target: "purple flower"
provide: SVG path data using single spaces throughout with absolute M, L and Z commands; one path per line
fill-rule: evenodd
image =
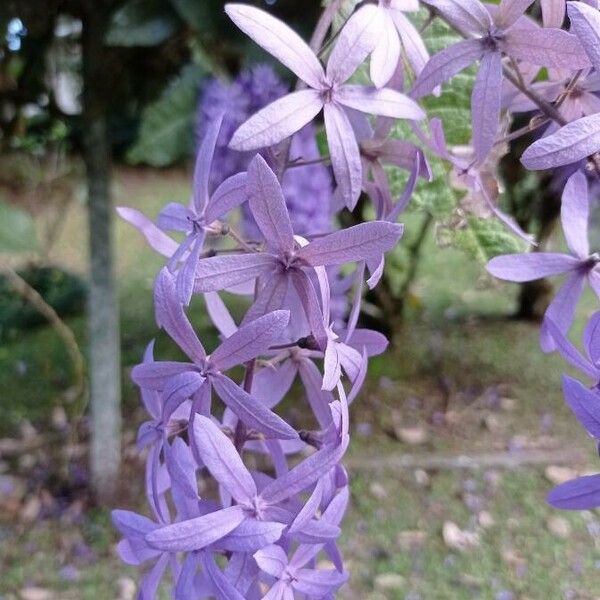
M 132 378 L 143 388 L 162 392 L 164 401 L 163 420 L 167 420 L 182 403 L 193 397 L 195 409 L 205 407 L 210 401 L 210 395 L 213 388 L 226 405 L 230 407 L 246 425 L 270 437 L 289 439 L 297 437 L 296 432 L 280 418 L 223 374 L 223 372 L 248 361 L 267 351 L 269 347 L 279 339 L 289 320 L 289 313 L 285 311 L 272 312 L 242 327 L 224 341 L 211 355 L 207 355 L 177 299 L 173 278 L 167 270 L 163 269 L 157 279 L 155 290 L 156 315 L 157 321 L 193 362 L 163 362 L 143 363 L 132 370 Z
M 487 269 L 493 276 L 510 281 L 521 282 L 534 280 L 557 274 L 565 273 L 569 276 L 546 311 L 546 319 L 542 331 L 541 343 L 544 350 L 549 351 L 555 348 L 554 340 L 548 331 L 547 320 L 551 320 L 563 334 L 569 329 L 572 323 L 576 306 L 586 280 L 600 297 L 600 274 L 596 267 L 600 261 L 598 255 L 590 253 L 587 235 L 589 212 L 588 187 L 585 175 L 577 171 L 566 184 L 562 198 L 561 221 L 565 238 L 571 254 L 545 253 L 538 252 L 500 256 L 492 259 L 488 264 Z
M 247 5 L 228 4 L 225 9 L 234 22 L 257 43 L 295 73 L 309 87 L 290 94 L 274 102 L 249 119 L 234 133 L 230 146 L 238 150 L 250 150 L 272 146 L 289 137 L 310 122 L 323 110 L 333 169 L 341 196 L 348 207 L 354 207 L 360 194 L 362 179 L 359 150 L 350 122 L 343 107 L 394 118 L 421 119 L 424 115 L 421 109 L 411 100 L 395 90 L 373 88 L 345 83 L 376 46 L 381 22 L 381 14 L 374 5 L 365 5 L 350 18 L 340 33 L 329 57 L 326 70 L 306 43 L 289 27 L 265 12 Z
M 212 171 L 210 176 L 211 186 L 215 187 L 234 174 L 246 171 L 254 153 L 237 151 L 229 148 L 229 143 L 236 129 L 255 113 L 287 93 L 287 87 L 268 65 L 259 65 L 242 72 L 230 85 L 213 78 L 203 90 L 199 111 L 199 138 L 203 138 L 211 125 L 222 116 L 223 120 L 215 151 Z M 312 164 L 298 168 L 291 168 L 286 171 L 282 183 L 282 187 L 294 229 L 299 234 L 328 232 L 331 227 L 331 214 L 330 201 L 332 190 L 332 180 L 329 169 L 321 164 Z M 291 161 L 311 161 L 319 158 L 315 129 L 310 123 L 292 137 L 290 156 Z M 261 235 L 246 204 L 242 207 L 244 232 L 251 239 L 259 239 Z M 264 160 L 271 161 L 271 153 L 265 152 Z M 276 147 L 275 153 L 281 152 L 282 148 Z
M 589 60 L 575 35 L 553 28 L 540 28 L 527 19 L 523 18 L 524 13 L 534 0 L 503 0 L 498 8 L 473 0 L 425 0 L 426 3 L 436 8 L 464 34 L 478 37 L 459 42 L 433 56 L 418 77 L 411 94 L 415 98 L 420 98 L 476 61 L 480 61 L 480 66 L 473 89 L 471 106 L 472 112 L 474 148 L 477 161 L 482 162 L 490 151 L 496 139 L 501 108 L 503 72 L 502 59 L 505 54 L 514 59 L 541 66 L 570 70 L 589 67 Z
M 200 293 L 222 290 L 247 281 L 259 278 L 257 298 L 246 320 L 283 307 L 289 291 L 293 291 L 305 313 L 311 332 L 320 343 L 324 342 L 327 336 L 323 322 L 322 308 L 312 278 L 317 277 L 321 283 L 321 291 L 326 293 L 328 285 L 326 271 L 320 267 L 358 261 L 366 261 L 371 265 L 378 266 L 383 258 L 383 253 L 392 248 L 400 239 L 403 229 L 401 225 L 384 222 L 365 223 L 321 237 L 301 245 L 296 241 L 279 182 L 262 157 L 257 156 L 248 169 L 248 190 L 250 209 L 267 243 L 265 251 L 241 255 L 209 257 L 199 261 L 196 271 L 195 292 Z
M 419 0 L 378 0 L 378 9 L 381 14 L 381 26 L 379 39 L 371 56 L 370 72 L 373 83 L 379 88 L 385 86 L 392 77 L 400 61 L 402 46 L 404 49 L 408 60 L 416 74 L 420 73 L 429 59 L 429 55 L 419 32 L 403 13 L 419 11 Z
M 551 135 L 537 141 L 526 150 L 521 159 L 524 166 L 532 170 L 548 169 L 578 162 L 594 154 L 600 150 L 600 113 L 588 115 L 567 124 Z M 572 26 L 597 73 L 600 69 L 600 12 L 583 2 L 568 2 L 568 12 Z

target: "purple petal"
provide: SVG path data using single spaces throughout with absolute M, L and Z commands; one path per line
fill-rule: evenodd
M 397 29 L 400 34 L 402 40 L 402 44 L 406 53 L 408 60 L 412 67 L 415 75 L 419 75 L 429 60 L 429 55 L 422 38 L 419 32 L 404 14 L 398 10 L 392 10 L 391 15 Z
M 600 506 L 600 475 L 593 475 L 578 478 L 567 482 L 556 487 L 547 495 L 547 502 L 556 508 L 567 510 L 590 510 Z
M 232 138 L 229 145 L 232 150 L 247 151 L 274 145 L 296 133 L 313 120 L 323 107 L 322 92 L 311 89 L 306 89 L 291 93 L 261 109 L 237 129 Z
M 194 213 L 187 207 L 179 203 L 168 203 L 160 212 L 157 218 L 157 224 L 160 229 L 167 231 L 178 231 L 188 233 L 192 231 L 193 227 L 192 219 L 195 217 Z
M 500 46 L 505 53 L 514 58 L 531 64 L 560 69 L 582 69 L 590 66 L 589 59 L 576 36 L 560 29 L 534 28 L 530 29 L 512 29 L 507 32 Z
M 235 529 L 245 518 L 244 510 L 240 504 L 192 519 L 176 523 L 154 530 L 146 535 L 146 540 L 148 544 L 162 551 L 175 552 L 186 552 L 199 550 L 217 541 Z
M 223 119 L 222 113 L 217 117 L 210 121 L 199 149 L 196 160 L 193 182 L 193 204 L 198 215 L 203 214 L 207 204 L 209 196 L 208 188 L 210 175 L 210 171 L 213 158 Z
M 312 333 L 320 347 L 324 347 L 327 339 L 327 334 L 325 328 L 324 316 L 322 310 L 314 285 L 308 275 L 300 270 L 296 270 L 291 273 L 291 280 L 300 300 L 303 309 L 308 321 Z
M 233 498 L 242 503 L 251 504 L 257 493 L 257 489 L 253 479 L 231 441 L 212 420 L 201 415 L 197 415 L 194 421 L 193 429 L 196 446 L 204 464 L 208 469 L 215 480 L 227 490 Z
M 289 278 L 286 273 L 280 272 L 276 272 L 264 279 L 253 304 L 245 315 L 242 323 L 248 323 L 263 315 L 283 307 L 288 293 L 289 282 Z
M 500 52 L 488 52 L 483 56 L 473 89 L 471 102 L 473 129 L 473 137 L 475 153 L 478 162 L 482 163 L 491 150 L 496 140 L 500 117 L 502 93 L 502 56 Z
M 279 310 L 267 314 L 247 324 L 243 325 L 220 345 L 210 356 L 210 364 L 220 371 L 225 371 L 235 366 L 240 365 L 266 352 L 271 345 L 280 339 L 282 333 L 288 325 L 290 315 L 289 311 Z
M 337 40 L 328 60 L 326 72 L 330 84 L 339 84 L 344 83 L 375 48 L 379 40 L 382 18 L 381 12 L 374 5 L 368 4 L 356 11 L 345 24 L 338 36 Z
M 541 347 L 544 352 L 552 352 L 555 348 L 554 340 L 546 334 L 546 320 L 551 319 L 565 335 L 569 330 L 573 322 L 577 304 L 581 296 L 586 279 L 585 275 L 580 271 L 576 271 L 568 277 L 561 287 L 546 311 L 544 322 L 542 326 L 540 339 Z
M 541 5 L 543 21 L 543 26 L 547 28 L 552 27 L 560 28 L 564 22 L 566 10 L 566 4 L 565 0 L 541 0 Z
M 225 8 L 226 12 L 236 25 L 259 45 L 291 70 L 311 87 L 321 89 L 324 83 L 324 74 L 322 66 L 313 52 L 298 34 L 281 21 L 273 17 L 266 12 L 250 6 L 241 4 L 227 4 Z
M 255 429 L 269 438 L 282 439 L 296 439 L 298 436 L 295 430 L 282 419 L 259 401 L 246 392 L 227 377 L 220 375 L 211 378 L 214 388 L 221 399 L 247 426 Z
M 422 0 L 426 4 L 432 6 L 441 12 L 452 23 L 465 33 L 475 33 L 484 34 L 492 27 L 492 21 L 489 12 L 482 3 L 477 0 Z
M 577 369 L 596 381 L 600 380 L 600 373 L 575 347 L 566 336 L 564 332 L 553 322 L 551 318 L 544 319 L 544 325 L 549 335 L 555 343 L 557 349 L 565 360 Z
M 201 363 L 206 355 L 205 351 L 187 317 L 179 301 L 173 277 L 166 268 L 163 268 L 157 277 L 155 284 L 154 294 L 156 317 L 157 322 L 179 346 L 194 363 Z
M 310 405 L 311 409 L 317 420 L 321 429 L 326 430 L 331 424 L 331 413 L 329 409 L 329 405 L 334 399 L 332 394 L 328 391 L 322 389 L 322 376 L 318 369 L 312 361 L 308 360 L 303 360 L 299 366 L 299 372 L 307 399 Z
M 593 438 L 600 439 L 600 396 L 598 392 L 587 388 L 578 381 L 563 374 L 562 380 L 563 386 L 563 392 L 565 400 L 580 423 Z
M 259 370 L 254 376 L 251 393 L 256 399 L 261 401 L 266 407 L 271 408 L 277 405 L 288 392 L 295 379 L 298 368 L 296 364 L 292 361 L 287 361 L 275 367 L 268 366 Z
M 213 556 L 205 552 L 202 555 L 202 566 L 207 576 L 211 583 L 212 590 L 217 600 L 246 600 L 242 594 L 237 589 L 224 575 L 215 562 Z
M 135 209 L 124 207 L 117 207 L 117 211 L 120 216 L 139 230 L 146 239 L 151 247 L 165 257 L 169 258 L 177 251 L 178 243 L 168 236 L 149 219 L 139 211 Z
M 341 366 L 340 357 L 338 353 L 337 344 L 331 340 L 330 340 L 326 348 L 324 359 L 324 373 L 322 386 L 323 390 L 330 391 L 336 387 L 341 377 Z
M 338 265 L 348 262 L 359 261 L 378 256 L 391 250 L 397 244 L 403 233 L 403 225 L 381 221 L 374 221 L 353 226 L 314 240 L 309 244 L 298 251 L 298 257 L 310 266 L 325 265 Z
M 163 554 L 152 568 L 143 578 L 141 582 L 139 598 L 143 600 L 155 598 L 162 578 L 169 561 L 169 557 L 168 554 Z
M 288 565 L 288 558 L 286 553 L 279 545 L 270 545 L 263 548 L 254 554 L 254 558 L 262 571 L 278 579 Z
M 270 249 L 274 250 L 279 253 L 291 252 L 294 245 L 294 234 L 282 190 L 279 181 L 262 156 L 256 155 L 248 168 L 248 184 L 249 204 L 252 214 Z
M 189 255 L 177 273 L 176 280 L 176 287 L 179 300 L 183 305 L 188 306 L 191 300 L 193 294 L 195 279 L 196 268 L 200 258 L 204 245 L 204 233 L 195 236 L 195 240 Z
M 362 184 L 362 168 L 359 148 L 347 115 L 341 107 L 331 103 L 327 103 L 324 108 L 325 127 L 331 156 L 332 165 L 337 185 L 344 203 L 348 208 L 353 209 L 360 195 Z
M 370 69 L 370 76 L 372 81 L 377 88 L 381 88 L 387 84 L 394 74 L 401 56 L 401 47 L 399 35 L 391 18 L 386 14 L 382 21 L 382 25 L 378 42 L 371 56 Z
M 377 115 L 399 119 L 422 120 L 425 116 L 423 110 L 409 97 L 399 92 L 386 88 L 380 89 L 359 85 L 347 84 L 342 86 L 335 92 L 334 97 L 337 102 L 355 110 Z
M 276 259 L 272 255 L 264 253 L 218 256 L 203 259 L 199 261 L 196 271 L 196 278 L 194 289 L 196 293 L 212 292 L 222 290 L 259 277 L 273 270 L 278 264 Z
M 593 314 L 590 318 L 585 328 L 583 336 L 585 348 L 589 357 L 594 365 L 600 364 L 600 311 Z
M 337 464 L 345 452 L 347 445 L 347 439 L 338 445 L 331 445 L 325 446 L 304 460 L 286 474 L 266 486 L 261 493 L 262 498 L 270 504 L 276 504 L 301 492 L 311 485 L 322 476 L 326 475 L 331 468 Z
M 277 522 L 263 521 L 248 518 L 229 534 L 217 542 L 213 547 L 220 550 L 231 552 L 246 552 L 253 553 L 270 544 L 274 543 L 280 539 L 286 525 Z
M 572 30 L 578 37 L 589 57 L 596 71 L 600 73 L 600 12 L 596 9 L 589 6 L 583 2 L 568 2 L 568 13 Z M 563 12 L 565 3 L 563 1 Z
M 226 338 L 230 336 L 237 330 L 237 326 L 225 304 L 217 292 L 209 292 L 204 294 L 204 297 L 206 308 L 212 322 L 219 331 L 222 336 Z
M 564 188 L 562 199 L 561 214 L 561 221 L 565 237 L 569 248 L 574 255 L 582 259 L 589 257 L 588 231 L 589 209 L 588 187 L 586 175 L 580 171 L 576 171 L 568 180 Z
M 296 573 L 297 580 L 293 585 L 294 589 L 298 592 L 320 598 L 335 591 L 348 580 L 348 573 L 340 573 L 336 570 L 325 570 L 299 569 Z
M 131 374 L 132 380 L 141 387 L 153 390 L 162 391 L 172 378 L 195 369 L 195 364 L 170 361 L 162 361 L 151 363 L 143 363 L 134 367 Z
M 600 113 L 587 116 L 567 124 L 552 135 L 540 139 L 535 142 L 523 153 L 521 161 L 524 166 L 531 170 L 547 169 L 570 164 L 580 161 L 600 150 Z
M 359 350 L 365 348 L 368 356 L 376 356 L 384 353 L 387 349 L 389 343 L 386 337 L 379 332 L 366 329 L 356 329 L 347 341 L 347 344 Z
M 434 55 L 429 61 L 419 75 L 411 92 L 411 96 L 417 99 L 431 93 L 435 88 L 475 62 L 481 59 L 484 53 L 484 48 L 482 44 L 479 40 L 464 40 L 449 47 Z
M 246 199 L 246 195 L 247 173 L 237 173 L 223 181 L 211 196 L 206 207 L 205 214 L 205 222 L 209 224 L 225 215 L 226 213 L 242 204 Z
M 163 416 L 164 421 L 167 422 L 178 407 L 185 401 L 189 399 L 198 391 L 205 381 L 205 378 L 197 372 L 189 371 L 173 377 L 164 387 L 163 398 L 164 403 Z
M 490 260 L 486 268 L 491 275 L 503 280 L 517 282 L 531 281 L 574 270 L 580 267 L 581 262 L 574 257 L 562 254 L 534 252 L 530 253 L 506 255 L 496 257 Z
M 495 20 L 495 24 L 502 29 L 506 29 L 515 23 L 533 3 L 536 0 L 502 0 L 499 7 Z

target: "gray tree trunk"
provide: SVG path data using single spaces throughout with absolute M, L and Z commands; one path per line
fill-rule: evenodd
M 119 319 L 114 269 L 112 234 L 113 210 L 110 187 L 110 144 L 108 138 L 106 100 L 108 92 L 108 73 L 103 41 L 107 18 L 101 2 L 86 2 L 86 13 L 83 24 L 84 139 L 84 155 L 87 176 L 90 266 L 90 284 L 88 306 L 90 350 L 91 437 L 90 464 L 93 487 L 99 502 L 111 502 L 117 486 L 121 455 L 121 421 L 120 406 L 121 392 Z

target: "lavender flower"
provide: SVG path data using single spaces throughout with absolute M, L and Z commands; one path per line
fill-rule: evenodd
M 585 175 L 577 171 L 569 180 L 565 187 L 562 200 L 561 220 L 565 237 L 571 254 L 543 253 L 537 252 L 496 257 L 488 263 L 488 271 L 496 277 L 510 281 L 529 281 L 567 272 L 568 277 L 546 312 L 547 319 L 551 320 L 563 333 L 569 329 L 573 320 L 576 306 L 586 281 L 600 297 L 600 273 L 596 268 L 600 259 L 597 255 L 590 252 L 587 236 L 589 213 L 588 186 Z M 555 348 L 554 341 L 545 324 L 542 330 L 541 344 L 544 350 L 549 351 Z
M 243 124 L 235 133 L 230 144 L 233 149 L 252 150 L 276 144 L 298 131 L 324 110 L 325 124 L 334 172 L 341 196 L 348 207 L 353 208 L 360 194 L 362 179 L 359 151 L 349 119 L 343 107 L 394 118 L 421 119 L 424 115 L 421 109 L 407 97 L 397 91 L 347 84 L 346 82 L 377 44 L 381 15 L 373 5 L 366 5 L 356 12 L 348 21 L 338 37 L 325 70 L 314 53 L 297 34 L 283 23 L 264 12 L 246 5 L 230 4 L 226 7 L 227 13 L 238 26 L 256 42 L 294 72 L 309 88 L 294 92 L 269 105 Z M 287 40 L 284 45 L 275 40 Z
M 214 158 L 215 167 L 211 173 L 211 183 L 214 188 L 232 175 L 246 170 L 254 153 L 237 151 L 229 148 L 229 143 L 236 129 L 252 115 L 287 93 L 287 87 L 268 65 L 259 65 L 242 72 L 230 85 L 213 78 L 204 89 L 198 113 L 198 125 L 199 139 L 203 139 L 211 124 L 221 117 L 224 112 L 220 135 L 217 141 Z M 301 235 L 328 232 L 331 227 L 331 215 L 330 200 L 332 189 L 332 182 L 329 170 L 321 164 L 313 164 L 298 168 L 287 169 L 282 182 L 283 191 L 294 230 Z M 293 136 L 290 154 L 291 160 L 312 161 L 319 158 L 315 128 L 310 123 Z M 249 239 L 260 239 L 261 234 L 249 210 L 243 206 L 243 229 Z
M 475 62 L 480 60 L 480 67 L 473 90 L 472 102 L 473 135 L 476 159 L 483 162 L 496 140 L 501 108 L 501 93 L 503 77 L 502 59 L 505 54 L 513 59 L 547 67 L 569 69 L 586 68 L 589 64 L 589 60 L 576 37 L 562 30 L 553 28 L 540 28 L 523 18 L 524 11 L 532 4 L 533 0 L 519 1 L 503 0 L 497 10 L 476 0 L 467 0 L 460 2 L 453 0 L 425 0 L 427 4 L 436 8 L 461 31 L 478 36 L 474 39 L 466 39 L 436 54 L 428 63 L 419 76 L 412 91 L 412 97 L 419 98 L 435 89 L 439 85 Z

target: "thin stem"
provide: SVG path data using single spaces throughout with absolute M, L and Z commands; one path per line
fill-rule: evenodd
M 319 164 L 329 164 L 332 158 L 328 155 L 326 156 L 315 159 L 309 160 L 289 160 L 286 166 L 286 169 L 303 167 L 308 166 Z
M 238 420 L 234 435 L 234 445 L 240 454 L 247 439 L 247 428 L 240 418 Z M 251 359 L 246 365 L 246 370 L 243 384 L 243 388 L 249 395 L 251 392 L 254 377 L 256 364 L 256 359 Z

